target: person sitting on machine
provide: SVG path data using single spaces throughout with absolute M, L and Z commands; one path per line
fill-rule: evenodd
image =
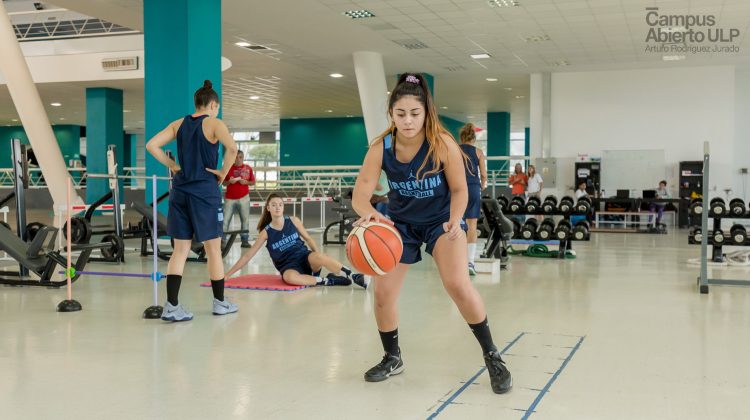
M 587 197 L 588 195 L 587 191 L 586 190 L 587 182 L 583 181 L 579 183 L 578 188 L 575 192 L 575 198 L 578 199 L 582 197 Z
M 649 207 L 650 212 L 655 212 L 657 213 L 655 225 L 660 226 L 666 204 L 665 202 L 652 202 Z M 667 199 L 671 198 L 669 193 L 667 189 L 667 184 L 666 180 L 659 181 L 659 186 L 656 190 L 656 199 Z
M 317 245 L 297 217 L 284 216 L 284 202 L 278 194 L 270 194 L 266 201 L 261 217 L 257 226 L 259 234 L 255 242 L 251 247 L 227 272 L 227 278 L 232 275 L 248 264 L 265 243 L 274 265 L 281 275 L 284 282 L 291 285 L 318 286 L 349 286 L 353 282 L 364 289 L 368 286 L 363 274 L 353 273 L 352 270 L 333 258 L 319 251 Z M 324 278 L 320 277 L 320 273 L 324 266 L 330 273 Z

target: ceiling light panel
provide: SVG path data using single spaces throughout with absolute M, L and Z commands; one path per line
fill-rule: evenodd
M 358 19 L 371 18 L 376 16 L 371 12 L 367 10 L 350 10 L 345 12 L 342 14 L 352 19 Z

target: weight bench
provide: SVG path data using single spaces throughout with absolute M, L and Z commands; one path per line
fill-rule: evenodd
M 351 203 L 351 194 L 348 198 L 343 197 L 334 198 L 334 200 L 340 203 L 340 207 L 333 207 L 332 211 L 340 214 L 341 218 L 338 220 L 327 225 L 323 234 L 323 245 L 334 244 L 342 245 L 346 243 L 347 238 L 353 227 L 353 223 L 360 218 L 353 210 Z M 333 238 L 329 238 L 329 233 L 333 228 Z
M 503 215 L 502 211 L 496 199 L 488 198 L 483 198 L 481 202 L 481 206 L 485 221 L 489 230 L 489 234 L 481 258 L 495 258 L 499 259 L 503 268 L 507 265 L 509 258 L 507 250 L 508 248 L 507 242 L 513 237 L 513 223 Z
M 50 280 L 56 271 L 56 266 L 60 265 L 64 270 L 67 266 L 67 258 L 58 251 L 54 250 L 54 246 L 58 231 L 55 227 L 47 226 L 41 227 L 31 243 L 26 243 L 4 226 L 0 225 L 0 250 L 5 252 L 22 266 L 38 276 L 39 280 L 29 279 L 18 271 L 0 271 L 0 284 L 19 286 L 33 286 L 60 287 L 67 284 L 67 279 L 56 281 Z M 71 250 L 82 251 L 73 265 L 77 273 L 83 271 L 85 266 L 89 259 L 92 250 L 101 249 L 103 245 L 97 244 L 75 245 Z M 80 275 L 76 274 L 70 281 L 74 282 Z
M 148 241 L 151 240 L 152 249 L 155 249 L 153 242 L 159 238 L 152 238 L 153 226 L 153 206 L 140 202 L 132 202 L 131 207 L 139 213 L 143 218 L 144 224 L 148 226 L 148 234 L 141 238 L 141 256 L 153 255 L 153 251 L 148 251 Z M 191 249 L 198 257 L 190 257 L 186 260 L 194 262 L 208 262 L 203 244 L 194 240 L 191 245 Z M 238 235 L 246 232 L 241 230 L 224 232 L 229 236 L 226 242 L 222 247 L 222 258 L 227 256 Z M 158 236 L 167 235 L 167 217 L 157 211 L 156 227 Z M 169 260 L 173 252 L 166 252 L 159 249 L 157 254 L 160 259 L 165 260 Z

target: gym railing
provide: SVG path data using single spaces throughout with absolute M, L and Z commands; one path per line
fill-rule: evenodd
M 361 166 L 357 165 L 326 165 L 322 166 L 263 166 L 253 167 L 256 182 L 250 193 L 259 198 L 264 198 L 266 191 L 278 191 L 285 195 L 297 195 L 302 194 L 308 197 L 328 196 L 332 192 L 340 194 L 343 189 L 353 188 Z M 487 159 L 491 162 L 499 162 L 501 167 L 488 170 L 488 188 L 492 188 L 492 195 L 496 197 L 499 188 L 507 187 L 510 164 L 514 161 L 529 161 L 527 156 L 494 156 Z M 136 178 L 146 176 L 145 167 L 123 167 L 123 173 L 121 177 L 126 188 L 135 189 L 145 189 L 144 179 Z M 29 168 L 29 188 L 35 189 L 46 188 L 46 183 L 39 168 Z M 75 188 L 85 187 L 87 179 L 86 174 L 86 168 L 68 168 Z M 12 168 L 0 168 L 0 188 L 13 188 L 13 175 Z

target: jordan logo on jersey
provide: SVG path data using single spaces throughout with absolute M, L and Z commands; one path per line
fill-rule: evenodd
M 421 180 L 411 180 L 403 182 L 389 181 L 390 188 L 399 192 L 399 194 L 403 196 L 412 197 L 420 199 L 434 196 L 435 194 L 434 189 L 442 184 L 440 175 L 433 175 L 433 176 L 425 178 Z M 414 176 L 410 173 L 409 180 Z

